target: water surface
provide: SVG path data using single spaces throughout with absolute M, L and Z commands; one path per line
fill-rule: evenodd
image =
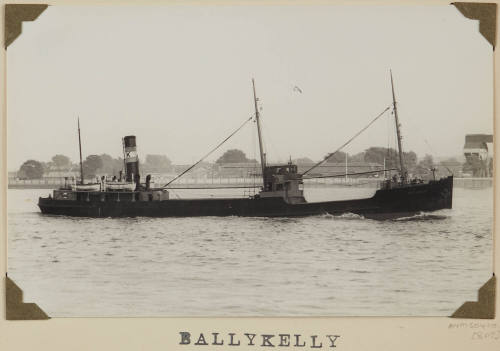
M 477 300 L 477 289 L 490 278 L 492 270 L 492 245 L 493 195 L 492 188 L 474 190 L 455 188 L 453 208 L 391 221 L 375 221 L 354 215 L 332 216 L 328 215 L 300 218 L 241 218 L 237 217 L 167 218 L 74 218 L 61 216 L 41 215 L 36 204 L 39 195 L 46 196 L 50 190 L 8 189 L 8 275 L 23 289 L 25 301 L 35 302 L 52 317 L 75 316 L 365 316 L 372 315 L 397 316 L 448 316 L 466 300 Z M 354 187 L 319 187 L 307 189 L 306 196 L 311 201 L 370 196 L 375 189 Z M 198 190 L 177 191 L 177 196 L 206 197 L 206 192 Z

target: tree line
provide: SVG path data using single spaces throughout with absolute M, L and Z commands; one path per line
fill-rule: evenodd
M 399 158 L 399 154 L 396 149 L 384 147 L 370 147 L 364 151 L 353 155 L 340 151 L 329 157 L 325 163 L 343 163 L 347 162 L 352 164 L 357 162 L 362 163 L 374 163 L 383 166 L 385 165 L 385 169 L 399 169 L 400 163 Z M 454 158 L 450 158 L 439 163 L 435 162 L 432 155 L 426 154 L 420 160 L 414 151 L 403 152 L 403 158 L 404 166 L 410 174 L 421 176 L 431 175 L 434 169 L 439 173 L 443 173 L 444 165 L 462 168 L 462 163 Z M 301 163 L 312 164 L 315 162 L 308 158 L 301 158 L 294 161 Z
M 18 177 L 22 179 L 39 179 L 51 172 L 80 172 L 80 163 L 73 163 L 69 157 L 64 155 L 59 154 L 52 157 L 50 162 L 42 162 L 32 159 L 27 161 L 22 164 L 18 172 Z M 91 178 L 96 176 L 105 174 L 110 175 L 118 175 L 124 168 L 124 161 L 122 157 L 114 158 L 106 153 L 99 155 L 89 155 L 82 163 L 83 172 L 86 178 Z M 172 164 L 169 158 L 164 155 L 147 154 L 145 158 L 145 162 L 141 163 L 141 168 L 146 172 L 153 173 L 168 172 L 172 170 Z
M 340 151 L 329 157 L 326 163 L 344 163 L 347 158 L 348 163 L 358 162 L 363 163 L 375 163 L 390 168 L 399 168 L 399 159 L 397 151 L 393 148 L 379 147 L 370 147 L 364 151 L 353 155 Z M 41 162 L 34 160 L 29 160 L 23 163 L 18 172 L 18 177 L 23 179 L 39 179 L 51 171 L 66 171 L 80 172 L 80 163 L 74 163 L 65 155 L 58 154 L 52 157 L 50 162 Z M 106 153 L 99 155 L 89 155 L 83 162 L 83 171 L 86 177 L 93 177 L 104 174 L 111 175 L 117 175 L 124 167 L 124 161 L 122 157 L 114 158 Z M 409 151 L 403 153 L 404 162 L 407 169 L 411 174 L 422 175 L 428 174 L 436 165 L 431 155 L 426 155 L 419 160 L 415 152 Z M 140 165 L 144 173 L 159 173 L 173 171 L 173 166 L 171 161 L 166 155 L 148 154 Z M 214 162 L 218 165 L 228 163 L 259 163 L 254 159 L 249 159 L 243 151 L 236 149 L 229 149 Z M 299 164 L 315 164 L 312 159 L 305 157 L 293 160 Z M 447 163 L 461 164 L 456 159 L 450 158 Z

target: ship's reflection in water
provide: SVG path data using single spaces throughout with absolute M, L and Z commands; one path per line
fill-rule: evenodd
M 236 217 L 91 219 L 40 215 L 36 202 L 39 196 L 47 194 L 47 190 L 9 190 L 8 243 L 8 274 L 24 291 L 24 301 L 37 302 L 51 317 L 68 316 L 305 316 L 379 315 L 448 316 L 466 300 L 476 300 L 477 289 L 490 278 L 492 269 L 493 188 L 474 190 L 455 188 L 453 209 L 388 221 L 376 221 L 349 214 L 338 216 L 325 215 L 301 218 L 240 218 Z M 373 188 L 318 188 L 309 188 L 306 196 L 309 201 L 338 198 L 364 197 L 374 192 Z

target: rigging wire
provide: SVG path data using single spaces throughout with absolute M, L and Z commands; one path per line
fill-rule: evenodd
M 257 136 L 257 132 L 256 128 L 252 128 L 252 136 L 251 134 L 252 144 L 253 155 L 252 159 L 256 162 L 254 162 L 253 169 L 250 174 L 251 178 L 253 181 L 253 186 L 256 186 L 257 174 L 257 168 L 258 164 L 256 160 L 257 160 L 257 153 L 256 148 L 257 150 L 256 141 L 258 137 Z M 255 195 L 255 190 L 254 188 L 253 195 Z M 256 123 L 256 122 L 257 121 L 253 122 Z
M 435 150 L 430 144 L 426 138 L 421 135 L 424 135 L 425 134 L 421 132 L 423 131 L 417 125 L 413 123 L 412 119 L 408 119 L 407 123 L 411 124 L 411 129 L 416 131 L 418 133 L 414 133 L 422 137 L 422 139 L 432 154 L 436 155 L 436 151 Z M 448 167 L 445 164 L 440 165 L 447 169 L 448 172 L 453 175 L 453 171 Z M 441 166 L 439 165 L 435 165 L 435 167 Z M 432 172 L 432 169 L 428 169 L 431 170 Z
M 330 153 L 326 156 L 325 156 L 323 160 L 317 163 L 311 167 L 301 174 L 302 176 L 306 174 L 326 161 L 355 139 L 358 136 L 374 123 L 377 120 L 388 111 L 391 107 L 391 105 L 387 107 L 381 112 L 381 113 L 374 118 L 371 122 L 358 132 L 346 142 L 336 150 L 334 152 Z
M 389 163 L 389 161 L 392 165 L 392 161 L 390 159 L 390 149 L 392 138 L 390 137 L 394 134 L 392 133 L 391 132 L 391 128 L 392 124 L 390 120 L 391 118 L 391 114 L 388 114 L 387 119 L 387 144 L 386 153 L 384 157 L 384 166 L 386 167 Z M 389 170 L 389 173 L 384 172 L 384 175 L 385 179 L 389 178 L 389 180 L 392 176 L 391 172 Z
M 205 159 L 215 151 L 234 135 L 240 130 L 250 121 L 254 118 L 253 114 L 251 117 L 246 120 L 233 132 L 226 138 L 199 160 L 184 171 L 175 177 L 162 187 L 165 188 L 170 184 L 181 177 L 188 172 Z
M 398 170 L 396 169 L 398 168 L 390 168 L 386 169 L 376 170 L 362 172 L 346 173 L 335 174 L 327 175 L 315 176 L 311 176 L 303 178 L 304 179 L 309 179 L 326 178 L 330 178 L 343 177 L 346 175 L 350 176 L 351 175 L 360 175 L 367 174 L 380 173 L 386 171 Z
M 394 109 L 388 116 L 388 132 L 389 140 L 387 149 L 386 154 L 386 162 L 390 162 L 392 164 L 396 164 L 398 163 L 397 159 L 398 155 L 397 128 L 395 121 L 391 121 L 394 115 Z M 390 132 L 391 127 L 394 129 Z M 404 158 L 404 152 L 402 156 Z

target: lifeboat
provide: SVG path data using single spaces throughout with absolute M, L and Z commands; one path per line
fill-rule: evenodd
M 105 187 L 106 191 L 134 191 L 137 185 L 133 182 L 128 182 L 110 181 L 112 182 L 107 182 L 105 183 Z
M 101 184 L 99 183 L 90 183 L 88 184 L 72 184 L 71 187 L 73 191 L 100 191 Z

